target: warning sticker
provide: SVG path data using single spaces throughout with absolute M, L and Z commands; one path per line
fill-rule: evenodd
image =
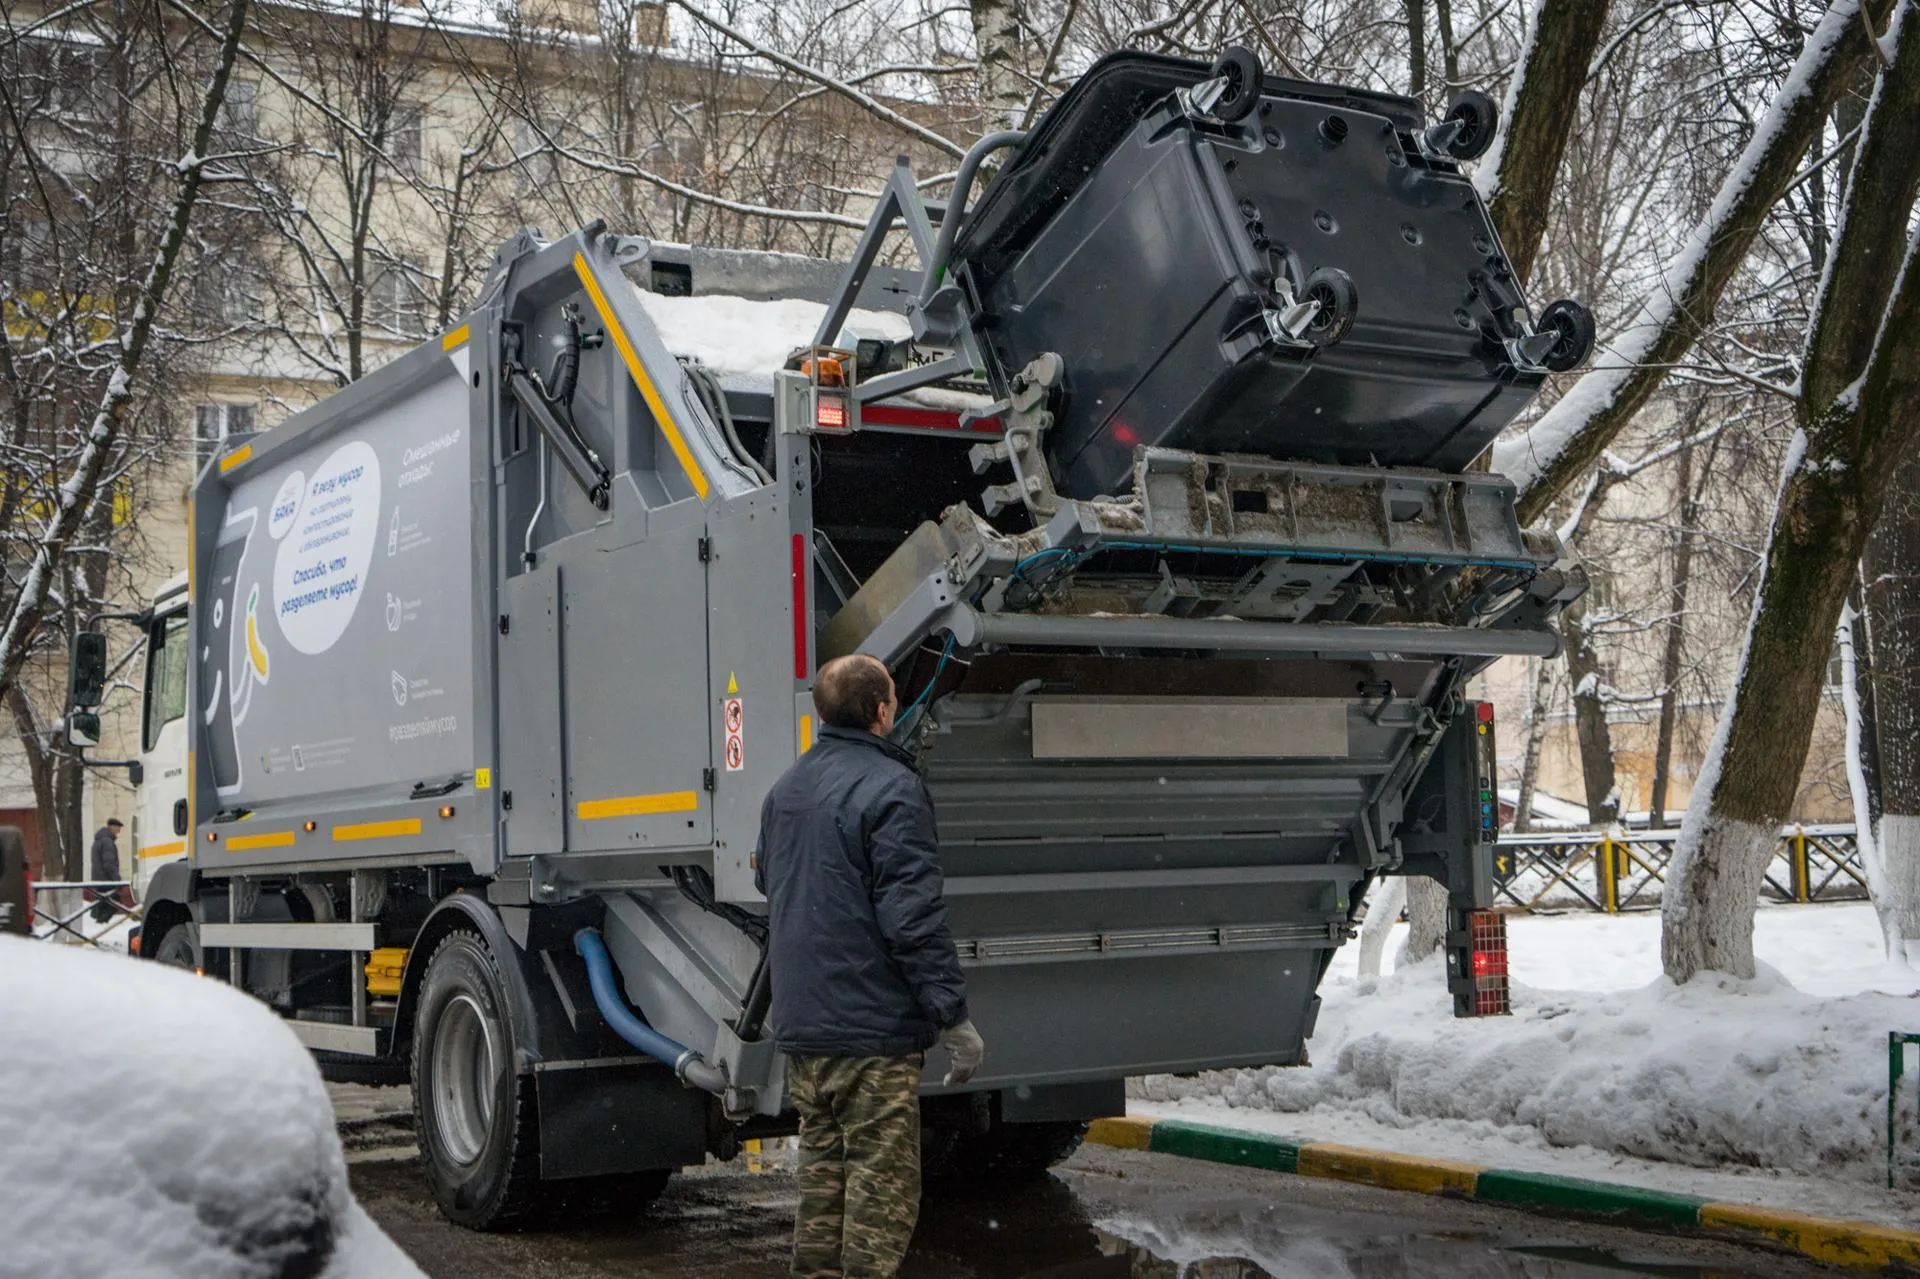
M 743 738 L 744 716 L 742 699 L 736 696 L 727 698 L 724 703 L 725 751 L 726 770 L 730 772 L 741 771 L 744 767 L 744 745 Z

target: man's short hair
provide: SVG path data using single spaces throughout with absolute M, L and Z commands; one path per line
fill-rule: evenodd
M 826 724 L 842 728 L 868 730 L 880 719 L 880 711 L 893 695 L 892 681 L 886 667 L 877 659 L 862 653 L 829 660 L 817 673 L 813 694 L 816 708 Z

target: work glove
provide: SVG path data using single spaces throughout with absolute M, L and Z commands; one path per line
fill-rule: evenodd
M 985 1051 L 985 1042 L 969 1018 L 939 1032 L 939 1043 L 947 1049 L 949 1056 L 949 1068 L 943 1079 L 943 1086 L 967 1082 L 976 1074 L 983 1060 Z

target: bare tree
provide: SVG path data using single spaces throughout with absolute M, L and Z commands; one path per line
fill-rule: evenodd
M 73 6 L 62 22 L 50 16 L 16 26 L 14 10 L 0 14 L 0 257 L 0 430 L 6 442 L 0 532 L 9 544 L 0 650 L 0 685 L 27 761 L 46 836 L 64 853 L 63 875 L 79 874 L 81 766 L 60 740 L 64 713 L 56 679 L 27 669 L 129 584 L 120 567 L 129 548 L 130 489 L 151 470 L 157 446 L 170 438 L 169 379 L 189 361 L 193 343 L 166 323 L 182 277 L 204 245 L 193 239 L 203 191 L 227 175 L 219 125 L 247 9 L 235 0 L 215 28 L 199 12 L 156 0 L 116 7 Z
M 1803 358 L 1795 443 L 1785 462 L 1761 586 L 1737 680 L 1689 810 L 1663 901 L 1663 963 L 1669 977 L 1682 983 L 1704 968 L 1751 977 L 1753 907 L 1779 825 L 1788 816 L 1804 763 L 1834 630 L 1868 535 L 1877 521 L 1892 467 L 1920 424 L 1920 271 L 1913 262 L 1918 242 L 1908 229 L 1920 183 L 1920 90 L 1920 22 L 1902 0 L 1887 38 L 1894 60 L 1879 76 Z

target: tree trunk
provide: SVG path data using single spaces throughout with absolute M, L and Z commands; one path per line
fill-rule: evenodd
M 1448 897 L 1446 889 L 1436 881 L 1424 876 L 1407 877 L 1407 911 L 1409 923 L 1408 935 L 1398 960 L 1400 966 L 1421 961 L 1438 952 L 1444 943 Z
M 69 879 L 64 844 L 58 839 L 54 774 L 48 749 L 47 734 L 38 719 L 24 689 L 17 682 L 6 690 L 6 700 L 13 719 L 17 739 L 26 762 L 42 828 L 40 842 L 42 861 L 41 878 L 51 880 Z
M 1752 925 L 1756 899 L 1780 824 L 1789 817 L 1807 752 L 1837 623 L 1869 535 L 1879 520 L 1891 473 L 1920 426 L 1920 270 L 1907 226 L 1920 185 L 1920 92 L 1920 21 L 1910 15 L 1898 28 L 1896 60 L 1881 76 L 1867 117 L 1841 226 L 1803 357 L 1799 428 L 1785 464 L 1762 579 L 1737 680 L 1676 847 L 1663 904 L 1663 965 L 1669 977 L 1682 983 L 1703 969 L 1753 976 Z
M 1409 94 L 1417 100 L 1424 97 L 1427 87 L 1427 66 L 1425 20 L 1425 0 L 1404 0 L 1409 52 Z
M 1024 116 L 1030 89 L 1021 71 L 1026 64 L 1017 0 L 971 0 L 970 6 L 978 53 L 983 132 L 1018 128 Z
M 1587 625 L 1587 611 L 1584 598 L 1565 610 L 1559 619 L 1572 694 L 1583 781 L 1584 796 L 1590 822 L 1597 827 L 1611 824 L 1618 816 L 1619 808 L 1612 742 L 1604 698 L 1605 682 Z
M 1544 743 L 1547 717 L 1550 711 L 1554 669 L 1552 662 L 1539 660 L 1526 729 L 1525 747 L 1513 822 L 1511 828 L 1517 834 L 1530 833 L 1532 828 L 1532 809 L 1537 782 L 1539 763 Z
M 1360 930 L 1358 960 L 1358 972 L 1361 977 L 1380 977 L 1386 940 L 1407 902 L 1407 878 L 1401 875 L 1379 879 L 1373 888 L 1374 900 L 1370 902 L 1368 912 Z
M 1526 48 L 1506 95 L 1500 137 L 1476 174 L 1476 184 L 1489 203 L 1492 220 L 1516 273 L 1523 283 L 1529 279 L 1548 225 L 1565 146 L 1577 120 L 1588 67 L 1598 47 L 1610 8 L 1606 0 L 1540 0 L 1533 17 Z
M 1872 727 L 1880 815 L 1876 834 L 1881 883 L 1874 886 L 1877 907 L 1883 900 L 1890 955 L 1920 955 L 1920 457 L 1908 454 L 1894 472 L 1877 527 L 1867 541 L 1863 560 L 1868 642 L 1858 655 L 1869 660 L 1873 706 Z
M 1660 705 L 1656 749 L 1649 804 L 1649 825 L 1657 829 L 1665 825 L 1671 774 L 1673 741 L 1676 730 L 1680 679 L 1698 503 L 1692 484 L 1692 449 L 1680 451 L 1676 484 L 1679 496 L 1679 527 L 1672 563 L 1665 637 L 1661 664 Z
M 1862 67 L 1877 55 L 1866 26 L 1882 31 L 1893 0 L 1836 0 L 1806 39 L 1788 82 L 1795 89 L 1777 95 L 1705 216 L 1626 329 L 1615 337 L 1573 389 L 1527 430 L 1495 446 L 1493 469 L 1514 479 L 1521 489 L 1518 511 L 1522 524 L 1539 519 L 1565 487 L 1586 476 L 1712 321 L 1721 294 L 1734 277 L 1773 210 L 1800 172 L 1836 101 Z
M 1458 50 L 1456 44 L 1452 13 L 1451 0 L 1435 0 L 1436 19 L 1443 60 L 1443 69 L 1447 88 L 1449 92 L 1459 84 Z

